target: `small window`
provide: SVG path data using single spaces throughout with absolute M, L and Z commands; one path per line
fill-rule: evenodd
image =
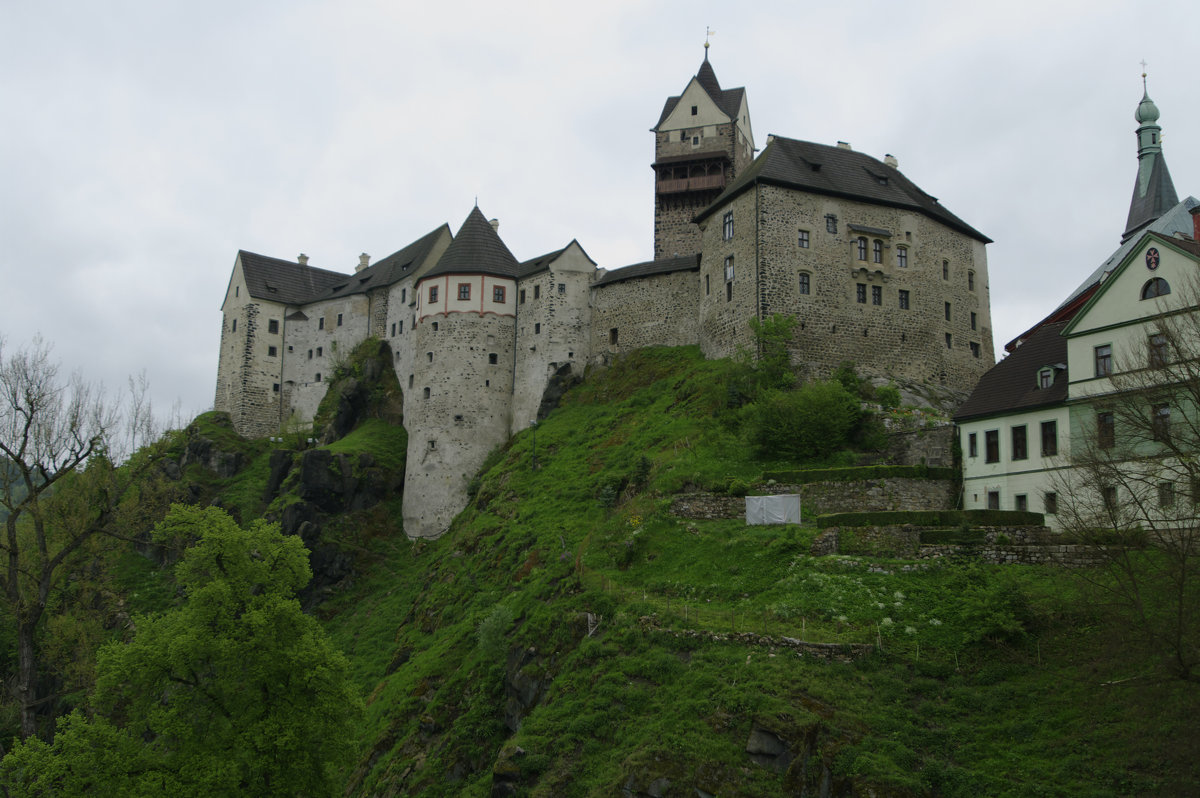
M 943 260 L 942 265 L 942 280 L 949 280 L 949 264 L 948 260 Z
M 525 304 L 526 298 L 526 292 L 523 288 L 519 292 L 519 304 Z
M 563 283 L 557 283 L 557 291 L 559 295 L 565 295 L 566 291 L 566 285 Z
M 858 283 L 856 286 L 856 301 L 861 304 L 865 304 L 867 300 L 866 284 Z
M 235 286 L 235 297 L 241 296 L 240 295 L 240 286 Z
M 439 322 L 435 321 L 431 323 L 431 327 L 433 332 L 437 332 L 439 329 Z
M 414 375 L 410 374 L 408 382 L 408 386 L 410 389 L 413 388 L 414 382 Z
M 430 352 L 427 352 L 427 362 L 432 363 L 433 361 L 433 354 L 430 350 Z
M 1054 379 L 1054 370 L 1051 368 L 1043 368 L 1038 373 L 1038 389 L 1047 389 L 1052 387 Z
M 1041 422 L 1041 453 L 1043 457 L 1057 455 L 1058 451 L 1057 442 L 1057 423 L 1055 420 Z
M 278 351 L 276 346 L 268 346 L 268 357 L 274 357 L 278 355 Z
M 1158 499 L 1159 507 L 1163 509 L 1169 509 L 1173 507 L 1175 503 L 1175 488 L 1174 483 L 1165 481 L 1159 483 L 1157 487 L 1158 491 Z
M 994 463 L 999 462 L 999 434 L 998 430 L 989 430 L 985 432 L 985 463 Z
M 436 440 L 432 440 L 432 439 L 428 441 L 428 448 L 431 450 L 436 450 Z
M 691 105 L 691 115 L 694 116 L 698 115 L 698 106 L 693 105 L 692 107 Z
M 430 397 L 430 388 L 426 386 L 423 390 L 423 398 L 425 399 L 429 399 Z
M 458 299 L 461 301 L 470 300 L 471 286 L 469 283 L 460 283 L 457 288 L 458 294 Z
M 732 282 L 725 282 L 726 290 L 726 296 L 727 302 L 731 302 L 732 298 Z
M 901 288 L 898 293 L 899 295 L 899 309 L 910 309 L 910 298 L 909 291 Z
M 279 321 L 274 319 L 268 321 L 268 333 L 275 334 L 279 333 Z
M 231 321 L 233 322 L 232 323 L 231 332 L 236 332 L 237 328 L 237 320 L 236 318 Z
M 1018 425 L 1011 428 L 1011 444 L 1012 442 L 1011 457 L 1013 461 L 1028 459 L 1027 446 L 1027 429 L 1026 425 Z
M 799 274 L 799 293 L 802 295 L 810 295 L 810 275 L 803 272 Z
M 407 300 L 406 296 L 407 290 L 406 288 L 402 288 L 402 296 L 401 298 L 402 304 L 407 302 Z
M 437 303 L 438 299 L 438 286 L 431 286 L 429 289 L 429 302 L 432 304 Z
M 322 374 L 318 372 L 318 373 L 315 374 L 315 382 L 319 383 L 322 382 Z
M 1110 513 L 1115 513 L 1118 506 L 1118 494 L 1116 486 L 1102 486 L 1101 491 L 1102 499 L 1106 510 Z
M 944 304 L 944 317 L 946 321 L 952 321 L 951 303 L 946 301 Z
M 1111 345 L 1102 345 L 1094 348 L 1095 377 L 1109 377 L 1112 373 L 1112 349 Z
M 506 300 L 506 290 L 504 286 L 494 286 L 493 291 L 493 304 L 504 304 Z
M 1152 406 L 1152 436 L 1155 441 L 1164 442 L 1168 442 L 1170 438 L 1171 409 L 1169 405 L 1165 403 L 1161 403 Z
M 722 228 L 722 240 L 731 240 L 733 237 L 733 210 L 727 212 L 723 215 Z
M 397 325 L 397 334 L 402 336 L 403 332 L 403 323 L 401 320 Z
M 727 256 L 724 261 L 724 277 L 725 281 L 729 282 L 733 281 L 735 273 L 734 262 L 734 256 Z
M 977 434 L 973 432 L 968 434 L 968 457 L 978 457 Z
M 533 299 L 540 299 L 540 285 L 534 285 Z
M 700 144 L 700 136 L 693 136 L 691 143 L 693 147 L 698 147 Z
M 1115 442 L 1115 427 L 1114 416 L 1111 411 L 1102 411 L 1097 413 L 1096 417 L 1097 425 L 1097 443 L 1100 448 L 1105 449 L 1111 448 Z
M 1028 510 L 1027 494 L 1017 494 L 1015 497 L 1015 509 L 1018 511 L 1024 512 Z
M 337 325 L 338 327 L 343 326 L 343 314 L 338 312 L 337 317 Z
M 705 294 L 706 296 L 710 294 L 710 276 L 706 274 L 704 277 Z
M 897 265 L 901 268 L 907 268 L 908 264 L 908 251 L 907 247 L 901 246 L 897 248 Z
M 1054 492 L 1046 492 L 1043 496 L 1043 506 L 1045 514 L 1057 514 L 1058 507 L 1057 502 L 1057 494 Z
M 945 333 L 945 344 L 947 349 L 952 349 L 952 333 Z
M 311 348 L 307 353 L 307 357 L 309 360 L 313 359 L 313 351 Z
M 393 322 L 391 325 L 391 334 L 390 332 L 391 337 L 395 337 L 397 333 L 396 332 L 397 327 L 396 323 Z
M 857 260 L 862 261 L 867 261 L 867 239 L 864 237 L 859 237 L 856 240 Z
M 1164 279 L 1160 277 L 1154 277 L 1145 283 L 1141 291 L 1141 299 L 1144 300 L 1164 296 L 1171 293 L 1171 289 L 1168 282 Z
M 320 317 L 318 320 L 318 330 L 325 330 L 325 317 Z
M 316 354 L 318 358 L 323 356 L 323 347 L 317 347 Z
M 540 334 L 540 327 L 541 327 L 540 323 L 535 323 L 534 327 L 535 329 L 534 330 L 535 334 Z
M 801 248 L 809 248 L 810 234 L 809 230 L 799 230 L 798 235 L 798 246 Z
M 1168 346 L 1167 337 L 1163 334 L 1154 334 L 1149 337 L 1148 344 L 1148 364 L 1150 368 L 1161 368 L 1167 364 L 1168 360 Z
M 973 341 L 969 343 L 969 347 L 973 357 L 977 359 L 981 358 L 981 347 L 979 343 Z
M 968 280 L 968 291 L 975 291 L 975 272 L 972 270 L 968 270 L 967 276 Z
M 992 510 L 1000 510 L 1000 496 L 999 491 L 989 491 L 987 494 L 987 509 Z
M 274 382 L 273 387 L 273 392 L 275 393 L 279 393 L 280 391 L 280 384 Z
M 495 353 L 489 353 L 488 358 L 489 365 L 498 365 L 498 355 Z
M 882 305 L 882 286 L 871 286 L 872 304 L 878 306 Z
M 826 227 L 828 233 L 836 234 L 838 231 L 838 220 L 836 215 L 825 215 Z
M 873 251 L 872 255 L 874 264 L 882 264 L 883 260 L 883 244 L 881 240 L 875 239 L 873 242 Z
M 610 345 L 616 345 L 618 342 L 618 328 L 610 328 Z

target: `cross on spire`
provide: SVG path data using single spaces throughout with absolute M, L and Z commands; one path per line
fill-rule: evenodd
M 706 36 L 704 44 L 705 56 L 706 61 L 708 57 L 708 50 L 710 46 L 710 42 L 709 41 L 710 37 L 717 32 L 706 26 Z

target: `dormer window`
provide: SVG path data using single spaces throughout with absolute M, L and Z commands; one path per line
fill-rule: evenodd
M 1051 367 L 1044 367 L 1038 371 L 1037 378 L 1037 385 L 1038 389 L 1047 389 L 1052 386 L 1054 379 L 1054 369 Z

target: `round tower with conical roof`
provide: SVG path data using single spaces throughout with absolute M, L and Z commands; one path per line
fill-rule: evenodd
M 506 441 L 510 431 L 513 388 L 517 261 L 477 207 L 473 209 L 436 265 L 416 282 L 417 306 L 412 373 L 401 379 L 405 389 L 404 415 L 409 437 L 403 505 L 405 531 L 409 537 L 435 537 L 443 533 L 467 501 L 467 484 L 491 451 Z

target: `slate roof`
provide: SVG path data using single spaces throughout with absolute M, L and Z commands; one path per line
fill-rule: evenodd
M 659 259 L 623 267 L 609 272 L 592 284 L 598 286 L 654 275 L 686 270 L 699 270 L 700 262 L 700 254 Z
M 1046 389 L 1037 388 L 1037 372 L 1044 366 L 1066 365 L 1067 361 L 1067 341 L 1061 334 L 1068 322 L 1059 322 L 1046 325 L 1037 330 L 1014 352 L 985 373 L 968 398 L 955 412 L 954 421 L 960 422 L 1001 413 L 1028 410 L 1065 401 L 1067 394 L 1067 369 L 1056 370 L 1054 382 Z
M 388 286 L 412 274 L 424 261 L 444 231 L 448 234 L 448 225 L 444 224 L 400 250 L 382 259 L 365 269 L 353 274 L 341 275 L 342 280 L 320 294 L 305 301 L 317 301 L 342 297 L 365 292 L 372 289 Z
M 1128 240 L 1139 230 L 1160 217 L 1176 205 L 1179 201 L 1164 158 L 1160 152 L 1145 156 L 1153 158 L 1149 177 L 1143 190 L 1140 172 L 1136 179 L 1126 226 L 1122 241 Z
M 550 264 L 560 256 L 570 245 L 546 254 L 530 259 L 519 264 L 517 274 L 518 278 L 524 278 L 548 269 Z
M 487 274 L 516 279 L 520 265 L 477 206 L 470 213 L 446 250 L 436 264 L 422 279 L 447 274 Z
M 776 136 L 759 156 L 694 220 L 700 222 L 720 207 L 755 184 L 762 183 L 916 211 L 986 244 L 992 241 L 939 204 L 936 198 L 924 192 L 898 170 L 868 155 L 848 149 Z
M 713 101 L 731 120 L 737 120 L 745 91 L 744 87 L 725 90 L 721 89 L 713 69 L 706 56 L 695 78 Z M 655 126 L 656 131 L 679 104 L 680 96 L 674 96 L 667 99 L 659 119 Z
M 239 249 L 238 255 L 249 293 L 252 298 L 288 304 L 302 304 L 310 300 L 317 294 L 346 279 L 348 275 L 313 267 L 290 261 L 265 256 Z

